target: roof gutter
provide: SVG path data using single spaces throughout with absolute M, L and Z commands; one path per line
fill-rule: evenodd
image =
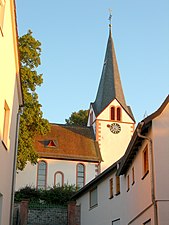
M 138 125 L 137 129 L 137 133 L 138 137 L 142 138 L 143 139 L 148 140 L 149 144 L 150 156 L 150 172 L 151 188 L 151 196 L 152 202 L 154 206 L 154 224 L 157 225 L 158 225 L 158 218 L 157 205 L 155 197 L 155 190 L 154 173 L 154 161 L 153 152 L 152 139 L 149 137 L 142 135 L 141 132 L 144 125 L 144 122 L 140 122 Z

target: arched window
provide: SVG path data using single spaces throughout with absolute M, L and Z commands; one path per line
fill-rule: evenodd
M 54 185 L 61 187 L 64 185 L 64 175 L 61 171 L 57 171 L 54 176 Z
M 117 109 L 117 120 L 120 121 L 121 121 L 121 108 L 119 106 Z
M 47 163 L 44 161 L 40 161 L 38 162 L 38 166 L 37 181 L 37 188 L 40 189 L 46 189 L 47 173 Z
M 111 120 L 115 120 L 115 107 L 113 107 L 115 106 L 111 107 L 110 112 L 110 114 Z
M 77 182 L 77 187 L 80 188 L 84 186 L 85 184 L 85 165 L 81 163 L 80 163 L 78 164 L 77 165 L 77 180 L 76 184 Z

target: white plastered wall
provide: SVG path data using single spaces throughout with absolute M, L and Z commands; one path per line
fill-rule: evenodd
M 18 90 L 20 91 L 17 86 L 18 84 L 16 78 L 18 71 L 18 64 L 17 66 L 18 59 L 17 53 L 16 49 L 17 49 L 16 43 L 15 28 L 15 22 L 13 0 L 6 0 L 5 9 L 3 29 L 3 37 L 0 31 L 0 59 L 1 57 L 0 64 L 0 141 L 0 175 L 1 179 L 0 186 L 0 211 L 1 209 L 0 224 L 3 225 L 9 225 L 10 215 L 11 197 L 12 183 L 13 169 L 15 146 L 16 124 L 17 114 L 19 106 Z M 9 117 L 8 132 L 9 130 L 7 142 L 4 146 L 3 141 L 4 119 L 4 108 L 5 100 L 10 110 Z
M 47 188 L 52 187 L 53 187 L 54 183 L 54 176 L 56 172 L 62 172 L 64 176 L 64 183 L 67 184 L 72 185 L 76 185 L 76 167 L 78 163 L 83 163 L 85 166 L 85 183 L 87 183 L 94 178 L 97 174 L 96 167 L 97 163 L 76 161 L 61 160 L 47 159 L 43 158 L 39 160 L 44 160 L 47 164 Z M 37 183 L 37 165 L 31 165 L 29 162 L 23 171 L 19 171 L 16 177 L 16 190 L 17 190 L 26 186 L 29 186 L 36 187 Z
M 102 166 L 101 164 L 102 171 L 106 169 L 109 166 L 120 158 L 122 157 L 125 152 L 129 142 L 130 141 L 134 131 L 134 122 L 128 114 L 121 106 L 117 100 L 115 99 L 109 104 L 101 114 L 97 117 L 96 122 L 96 134 L 96 140 L 98 140 L 99 145 L 101 152 L 101 154 L 103 159 Z M 110 120 L 110 108 L 113 106 L 117 107 L 120 106 L 122 110 L 122 117 L 121 121 L 114 121 Z M 117 134 L 115 134 L 111 132 L 109 127 L 112 123 L 116 123 L 120 124 L 121 128 L 121 131 Z

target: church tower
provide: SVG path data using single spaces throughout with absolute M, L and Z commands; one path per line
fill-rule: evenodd
M 109 26 L 109 34 L 106 52 L 100 82 L 97 93 L 96 97 L 95 102 L 90 104 L 89 114 L 88 121 L 88 126 L 93 126 L 94 134 L 95 132 L 96 141 L 98 141 L 103 161 L 101 164 L 101 171 L 105 170 L 109 166 L 123 156 L 124 153 L 133 134 L 134 130 L 135 120 L 131 110 L 129 106 L 127 106 L 123 92 L 122 86 L 119 73 L 118 68 L 111 30 L 111 23 Z

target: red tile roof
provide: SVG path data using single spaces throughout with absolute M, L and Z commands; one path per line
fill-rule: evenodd
M 36 152 L 39 154 L 39 157 L 57 159 L 85 161 L 94 162 L 99 162 L 102 160 L 98 144 L 95 140 L 92 128 L 88 127 L 80 127 L 64 125 L 55 124 L 51 124 L 51 130 L 48 134 L 44 136 L 40 135 L 35 138 L 35 144 L 34 144 Z

